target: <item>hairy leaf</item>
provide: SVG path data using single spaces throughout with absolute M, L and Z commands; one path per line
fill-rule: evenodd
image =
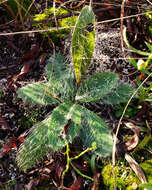
M 73 140 L 76 135 L 78 135 L 79 129 L 80 131 L 81 113 L 80 106 L 76 104 L 68 103 L 64 104 L 62 104 L 55 109 L 52 114 L 50 120 L 50 127 L 49 125 L 50 132 L 49 139 L 49 143 L 52 149 L 57 150 L 64 147 L 66 145 Z
M 51 85 L 52 90 L 51 92 L 61 99 L 61 100 L 65 102 L 69 102 L 69 100 L 73 100 L 74 95 L 75 91 L 75 85 L 74 74 L 72 70 L 71 66 L 68 65 L 65 61 L 63 56 L 57 53 L 55 57 L 52 56 L 49 60 L 49 62 L 47 66 L 46 67 L 46 72 L 49 79 L 50 87 Z
M 18 94 L 23 100 L 37 104 L 41 104 L 44 105 L 49 104 L 53 104 L 58 103 L 58 100 L 57 100 L 55 95 L 52 94 L 54 93 L 50 93 L 52 90 L 49 85 L 49 83 L 46 83 L 39 82 L 31 84 L 30 84 L 23 87 L 18 90 Z
M 17 158 L 17 162 L 20 169 L 25 170 L 29 168 L 38 161 L 51 150 L 49 146 L 50 128 L 49 130 L 50 120 L 50 116 L 41 122 L 35 125 L 29 133 L 29 135 L 25 140 L 19 150 L 19 152 Z
M 52 114 L 48 116 L 48 118 L 37 124 L 32 130 L 29 134 L 29 135 L 23 143 L 23 144 L 20 148 L 19 153 L 17 159 L 18 165 L 22 170 L 26 170 L 38 161 L 46 154 L 51 150 L 57 150 L 62 148 L 67 144 L 72 141 L 74 137 L 79 134 L 78 133 L 80 128 L 81 117 L 80 106 L 75 104 L 70 103 L 68 104 L 63 104 L 59 106 L 54 110 Z
M 134 92 L 134 88 L 133 87 L 126 84 L 125 84 L 121 83 L 123 84 L 118 85 L 118 87 L 111 92 L 108 96 L 103 97 L 102 101 L 101 99 L 100 102 L 100 103 L 107 104 L 118 104 L 122 103 L 127 102 L 133 93 Z
M 63 56 L 59 54 L 54 55 L 56 56 L 51 56 L 47 65 L 46 66 L 46 73 L 48 77 L 49 80 L 51 78 L 54 77 L 56 78 L 61 75 L 63 71 L 65 71 L 67 68 L 67 62 L 65 61 Z
M 102 98 L 111 92 L 113 88 L 115 88 L 117 84 L 118 80 L 118 75 L 114 73 L 106 72 L 105 73 L 97 74 L 92 76 L 88 79 L 83 82 L 79 88 L 77 93 L 76 96 L 76 100 L 77 100 L 81 102 L 88 102 L 95 101 Z
M 80 133 L 80 137 L 82 140 L 83 144 L 87 147 L 91 147 L 93 142 L 96 142 L 97 148 L 97 149 L 92 152 L 101 157 L 109 156 L 111 154 L 112 150 L 113 142 L 112 137 L 109 131 L 109 129 L 105 122 L 98 116 L 93 112 L 83 107 L 81 127 Z
M 94 27 L 95 19 L 94 14 L 90 6 L 85 6 L 87 7 L 83 8 L 79 16 L 73 33 L 72 40 L 72 57 L 75 71 L 76 81 L 78 83 L 80 82 L 83 76 L 86 72 L 91 62 L 95 45 L 95 32 Z

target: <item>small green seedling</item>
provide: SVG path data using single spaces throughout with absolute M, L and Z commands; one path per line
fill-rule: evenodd
M 139 50 L 135 48 L 130 45 L 128 40 L 127 37 L 126 32 L 126 28 L 124 28 L 123 33 L 123 37 L 125 42 L 129 49 L 136 53 L 140 55 L 145 56 L 146 60 L 145 62 L 143 59 L 139 59 L 139 61 L 137 62 L 132 58 L 130 58 L 130 61 L 133 65 L 135 67 L 139 70 L 145 72 L 146 72 L 147 67 L 151 64 L 152 56 L 152 45 L 147 42 L 145 42 L 146 45 L 150 52 L 147 52 Z
M 150 75 L 151 71 L 152 55 L 152 45 L 147 42 L 145 42 L 146 45 L 150 52 L 146 52 L 139 50 L 136 49 L 130 45 L 127 39 L 126 32 L 126 28 L 124 28 L 123 34 L 124 40 L 129 49 L 130 49 L 134 52 L 140 55 L 146 56 L 145 57 L 145 62 L 143 59 L 139 59 L 137 63 L 133 58 L 130 58 L 130 61 L 135 68 L 143 73 L 147 74 L 145 75 Z M 151 94 L 152 88 L 152 83 L 150 83 L 148 87 L 141 86 L 141 87 L 138 91 L 138 96 L 139 102 L 148 101 L 148 102 L 152 102 L 152 92 Z M 141 85 L 142 82 L 137 76 L 136 81 L 138 86 Z
M 62 177 L 68 169 L 70 163 L 76 171 L 80 173 L 73 165 L 71 161 L 79 157 L 88 151 L 92 151 L 93 156 L 105 157 L 110 155 L 112 151 L 113 141 L 107 125 L 98 115 L 84 107 L 81 103 L 86 103 L 100 101 L 103 103 L 113 104 L 114 103 L 118 104 L 122 102 L 127 102 L 134 89 L 126 84 L 118 84 L 118 74 L 107 72 L 96 74 L 86 79 L 83 79 L 92 60 L 95 43 L 95 36 L 94 23 L 95 21 L 94 14 L 90 6 L 83 8 L 79 16 L 73 33 L 72 42 L 72 55 L 74 68 L 64 60 L 64 56 L 57 54 L 50 58 L 46 68 L 46 74 L 48 78 L 48 82 L 39 82 L 28 85 L 19 89 L 18 94 L 22 99 L 30 102 L 43 105 L 54 104 L 58 105 L 47 118 L 34 126 L 20 148 L 17 158 L 18 165 L 23 171 L 30 167 L 42 158 L 46 154 L 52 150 L 57 151 L 67 146 L 66 154 L 67 156 L 67 165 Z M 69 158 L 69 143 L 72 143 L 76 136 L 79 136 L 83 144 L 87 149 L 78 156 L 73 158 Z M 87 28 L 91 26 L 91 30 Z

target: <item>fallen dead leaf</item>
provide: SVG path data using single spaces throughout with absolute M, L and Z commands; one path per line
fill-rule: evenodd
M 130 151 L 136 147 L 138 145 L 139 141 L 139 134 L 140 130 L 137 126 L 130 122 L 126 122 L 124 123 L 127 128 L 131 129 L 134 133 L 134 134 L 125 144 L 126 149 L 129 151 Z
M 37 45 L 39 44 L 33 44 L 31 47 L 30 51 L 28 52 L 20 58 L 20 63 L 31 60 L 32 59 L 36 59 L 38 57 L 40 50 L 39 46 Z
M 18 80 L 18 79 L 23 77 L 25 74 L 29 73 L 31 68 L 34 63 L 36 58 L 38 57 L 40 50 L 39 46 L 35 44 L 34 43 L 31 47 L 30 51 L 21 57 L 19 62 L 20 64 L 23 63 L 23 66 L 19 74 L 15 75 L 8 83 L 8 87 L 12 87 L 12 84 Z
M 24 64 L 22 68 L 20 73 L 18 75 L 14 76 L 12 80 L 13 80 L 13 82 L 17 81 L 18 80 L 16 79 L 23 78 L 21 77 L 30 72 L 30 69 L 34 62 L 34 59 L 32 59 L 26 62 L 24 62 Z

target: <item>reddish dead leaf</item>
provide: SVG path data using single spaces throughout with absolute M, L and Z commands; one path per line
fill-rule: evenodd
M 69 127 L 71 123 L 71 119 L 69 119 L 67 123 L 64 127 L 64 134 L 66 137 L 68 128 Z
M 20 63 L 31 60 L 32 59 L 36 59 L 38 57 L 40 50 L 39 46 L 37 44 L 33 44 L 31 47 L 30 51 L 24 55 L 20 58 Z
M 83 179 L 80 175 L 79 177 L 75 179 L 71 187 L 66 190 L 81 190 L 82 189 Z
M 138 76 L 141 81 L 143 81 L 145 77 L 145 73 L 142 73 Z M 137 83 L 136 79 L 134 79 L 133 82 L 136 83 Z
M 0 158 L 1 158 L 8 153 L 11 149 L 16 147 L 17 145 L 17 138 L 16 137 L 12 137 L 6 144 L 5 143 L 0 152 Z
M 94 175 L 94 179 L 95 179 L 94 183 L 91 189 L 92 190 L 99 190 L 99 179 L 101 175 L 101 172 L 97 171 L 96 171 Z M 100 190 L 101 190 L 101 189 L 100 188 Z
M 11 129 L 7 122 L 4 118 L 0 117 L 0 125 L 1 129 L 6 130 L 10 130 Z
M 139 179 L 142 183 L 147 183 L 146 177 L 145 176 L 141 168 L 137 162 L 128 154 L 125 154 L 125 158 L 134 172 L 135 172 Z
M 31 47 L 30 51 L 20 58 L 20 62 L 18 63 L 24 63 L 23 67 L 22 68 L 20 73 L 12 78 L 10 82 L 9 80 L 8 87 L 12 87 L 12 84 L 18 80 L 18 79 L 23 77 L 25 74 L 29 73 L 31 68 L 34 63 L 35 60 L 38 56 L 40 51 L 40 47 L 39 49 L 38 45 L 35 44 Z
M 34 59 L 32 59 L 26 62 L 24 62 L 24 64 L 21 70 L 21 71 L 18 75 L 14 76 L 12 80 L 13 80 L 14 83 L 17 79 L 21 78 L 23 78 L 21 77 L 30 72 L 30 69 L 34 62 Z
M 138 145 L 139 141 L 139 135 L 140 129 L 132 123 L 130 122 L 126 123 L 124 123 L 127 127 L 133 131 L 134 133 L 133 137 L 130 138 L 125 144 L 126 149 L 129 151 L 133 149 Z

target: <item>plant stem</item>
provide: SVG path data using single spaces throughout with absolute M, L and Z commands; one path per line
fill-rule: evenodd
M 130 45 L 128 39 L 127 38 L 126 31 L 126 27 L 124 27 L 123 34 L 123 38 L 125 42 L 129 49 L 130 49 L 136 53 L 140 55 L 149 56 L 151 55 L 151 53 L 142 51 L 140 50 L 138 50 Z
M 69 151 L 70 153 L 69 145 L 67 143 L 66 148 L 66 152 L 65 153 L 67 156 L 67 160 L 66 169 L 63 171 L 62 176 L 62 180 L 63 180 L 65 175 L 69 168 L 70 162 Z
M 77 159 L 89 151 L 93 150 L 92 146 L 91 148 L 88 148 L 82 152 L 78 155 L 72 158 L 70 158 L 70 161 Z
M 79 175 L 92 181 L 96 181 L 94 179 L 80 172 L 80 170 L 79 170 L 74 166 L 72 162 L 70 162 L 70 163 L 73 168 Z
M 80 170 L 79 170 L 72 164 L 72 160 L 78 159 L 80 157 L 89 151 L 97 149 L 96 148 L 96 144 L 93 144 L 91 148 L 88 148 L 82 152 L 78 155 L 74 157 L 70 158 L 69 156 L 70 148 L 69 150 L 69 146 L 67 143 L 66 148 L 66 152 L 65 153 L 67 156 L 67 162 L 66 167 L 62 174 L 62 180 L 63 180 L 66 173 L 67 172 L 68 172 L 70 164 L 71 164 L 71 165 L 76 172 L 83 177 L 84 177 L 90 180 L 95 181 L 94 179 L 80 172 Z

